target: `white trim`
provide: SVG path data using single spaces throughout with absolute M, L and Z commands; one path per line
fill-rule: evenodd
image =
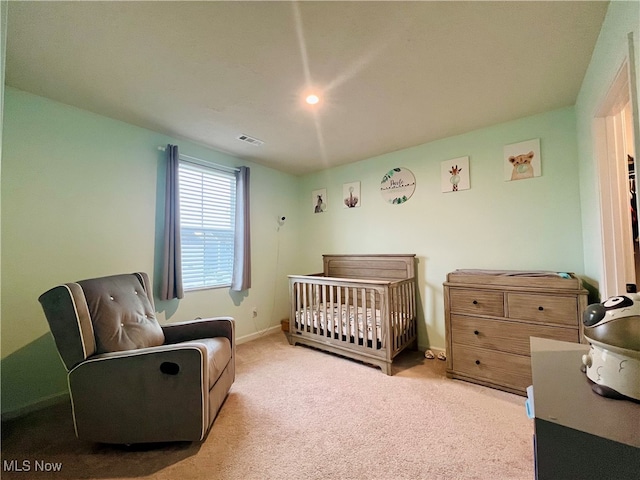
M 635 283 L 633 248 L 630 225 L 631 221 L 626 193 L 626 170 L 629 139 L 625 138 L 629 134 L 633 135 L 633 129 L 628 129 L 629 104 L 631 98 L 629 77 L 630 71 L 629 59 L 625 58 L 604 97 L 601 101 L 592 120 L 592 127 L 597 175 L 599 204 L 600 208 L 600 231 L 602 251 L 602 280 L 599 288 L 601 296 L 605 298 L 626 292 L 626 283 Z
M 236 345 L 248 342 L 273 333 L 281 329 L 281 325 L 279 323 L 277 326 L 273 326 L 257 332 L 247 335 L 236 338 Z
M 231 167 L 219 164 L 214 163 L 214 162 L 186 155 L 179 153 L 179 159 L 185 161 L 189 163 L 193 163 L 198 165 L 221 170 L 226 172 L 235 173 L 239 172 L 241 170 L 236 167 Z M 166 146 L 158 146 L 158 150 L 165 152 L 166 150 Z
M 185 291 L 213 288 L 225 288 L 231 285 L 233 271 L 234 249 L 234 239 L 237 233 L 236 216 L 237 204 L 237 176 L 232 173 L 208 166 L 202 166 L 181 158 L 178 167 L 179 184 L 181 260 L 182 270 L 182 283 Z
M 189 163 L 208 168 L 234 174 L 238 173 L 241 169 L 234 167 L 229 167 L 212 162 L 187 155 L 179 154 L 179 160 L 184 162 Z

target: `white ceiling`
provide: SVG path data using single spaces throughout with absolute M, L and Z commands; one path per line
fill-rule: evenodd
M 302 174 L 371 157 L 491 125 L 574 104 L 606 11 L 607 2 L 586 1 L 518 2 L 329 2 L 230 2 L 9 2 L 6 77 L 8 85 L 152 130 L 192 141 L 293 174 Z M 323 101 L 312 109 L 300 99 L 310 86 L 320 92 Z M 244 144 L 235 138 L 242 133 L 265 141 L 261 147 Z

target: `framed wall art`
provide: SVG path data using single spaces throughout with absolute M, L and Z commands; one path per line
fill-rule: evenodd
M 313 212 L 316 213 L 322 213 L 326 211 L 327 205 L 327 194 L 326 187 L 322 189 L 315 190 L 312 192 L 312 196 Z
M 541 176 L 540 138 L 526 141 L 504 146 L 504 177 L 505 181 L 509 181 L 527 179 Z
M 343 184 L 343 204 L 344 208 L 356 208 L 361 206 L 361 201 L 360 182 L 352 182 Z
M 441 162 L 441 186 L 442 192 L 456 192 L 462 190 L 470 189 L 469 157 L 467 156 Z
M 384 175 L 381 182 L 380 191 L 382 196 L 388 203 L 395 204 L 401 204 L 409 200 L 415 191 L 416 183 L 414 174 L 409 169 L 397 167 L 391 170 Z

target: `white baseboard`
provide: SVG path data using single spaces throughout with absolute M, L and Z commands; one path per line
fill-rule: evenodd
M 248 342 L 254 340 L 263 336 L 271 334 L 277 331 L 281 330 L 281 326 L 279 323 L 278 325 L 270 327 L 260 331 L 251 334 L 236 338 L 236 345 Z

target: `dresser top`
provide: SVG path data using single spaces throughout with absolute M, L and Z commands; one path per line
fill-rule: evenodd
M 575 274 L 568 272 L 560 272 L 535 270 L 531 271 L 509 270 L 460 269 L 448 273 L 446 284 L 465 286 L 463 285 L 506 287 L 550 288 L 552 289 L 578 291 L 582 290 L 582 282 Z
M 530 341 L 533 382 L 534 409 L 536 418 L 544 420 L 615 441 L 640 448 L 640 404 L 629 400 L 615 400 L 603 397 L 593 392 L 586 376 L 580 369 L 582 355 L 588 351 L 588 345 L 531 337 Z

